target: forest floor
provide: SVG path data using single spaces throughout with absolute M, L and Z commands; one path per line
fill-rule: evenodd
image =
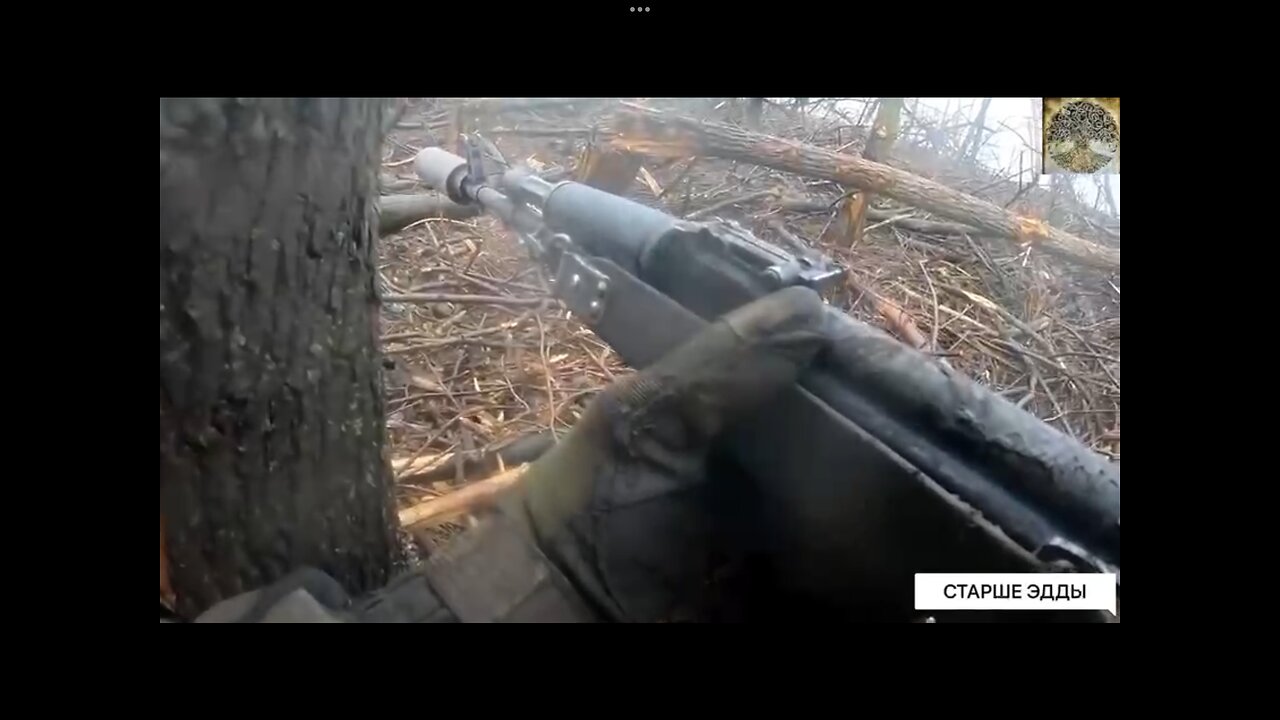
M 1012 240 L 930 226 L 918 221 L 947 221 L 874 195 L 862 239 L 853 244 L 842 230 L 834 206 L 851 188 L 760 167 L 705 157 L 646 160 L 626 196 L 683 218 L 700 212 L 737 221 L 768 241 L 787 231 L 849 267 L 849 283 L 827 297 L 830 303 L 936 357 L 1115 461 L 1120 456 L 1120 274 L 1079 267 Z M 404 302 L 383 302 L 382 318 L 388 439 L 402 510 L 449 495 L 505 467 L 475 461 L 520 438 L 558 436 L 570 428 L 596 392 L 629 370 L 603 342 L 550 297 L 539 269 L 508 230 L 489 216 L 466 219 L 424 218 L 382 238 L 380 267 L 383 296 L 426 295 Z M 608 117 L 611 101 L 595 101 L 516 108 L 498 101 L 420 101 L 411 102 L 386 142 L 382 172 L 383 194 L 427 194 L 414 175 L 412 159 L 421 148 L 438 144 L 452 151 L 460 122 L 484 137 L 512 164 L 562 168 L 575 179 L 593 126 Z M 953 158 L 959 137 L 909 116 L 887 162 L 1107 246 L 1118 247 L 1118 220 L 1085 205 L 1066 187 L 1049 191 Z M 804 110 L 766 103 L 758 131 L 846 153 L 860 154 L 873 117 L 816 102 Z M 721 122 L 744 122 L 740 106 L 717 100 L 677 100 L 646 103 Z M 462 528 L 466 518 L 454 512 L 415 526 L 415 537 L 428 548 Z

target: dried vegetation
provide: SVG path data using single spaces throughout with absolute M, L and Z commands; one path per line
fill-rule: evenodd
M 739 161 L 692 154 L 697 144 L 630 143 L 631 155 L 619 155 L 608 137 L 625 102 L 544 98 L 528 100 L 483 99 L 409 101 L 386 145 L 383 172 L 384 194 L 426 194 L 413 176 L 411 158 L 431 143 L 453 149 L 458 132 L 479 132 L 506 161 L 613 184 L 630 198 L 688 219 L 714 215 L 737 220 L 769 241 L 810 243 L 849 267 L 849 282 L 829 301 L 953 366 L 1106 456 L 1120 459 L 1120 274 L 1044 252 L 1031 236 L 1008 237 L 904 205 L 887 192 L 859 194 L 859 188 Z M 386 388 L 389 434 L 405 523 L 433 529 L 418 538 L 432 542 L 453 532 L 472 503 L 439 514 L 421 504 L 527 459 L 572 425 L 593 395 L 627 370 L 612 351 L 547 295 L 545 281 L 510 233 L 493 218 L 455 213 L 412 221 L 382 239 L 383 345 L 389 367 Z M 1028 228 L 1051 227 L 1119 253 L 1119 214 L 1084 205 L 1068 184 L 1031 185 L 1020 170 L 996 173 L 972 161 L 983 135 L 971 117 L 924 121 L 906 100 L 888 148 L 875 148 L 879 161 L 1009 210 Z M 720 99 L 638 100 L 643 105 L 861 158 L 874 122 L 885 122 L 874 101 L 827 99 L 788 103 Z M 519 438 L 528 446 L 501 461 L 491 452 Z M 1025 167 L 1037 162 L 1029 142 Z M 488 494 L 471 490 L 481 504 Z

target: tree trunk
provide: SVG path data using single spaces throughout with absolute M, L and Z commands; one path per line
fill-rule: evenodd
M 166 562 L 178 613 L 188 618 L 221 599 L 271 582 L 304 564 L 324 570 L 356 594 L 386 583 L 396 554 L 390 475 L 382 456 L 384 433 L 376 290 L 377 178 L 385 106 L 377 100 L 160 100 L 160 490 L 162 569 Z
M 629 105 L 614 117 L 612 144 L 622 150 L 675 157 L 692 155 L 709 156 L 736 160 L 870 190 L 931 212 L 1024 242 L 1033 243 L 1045 251 L 1076 262 L 1112 271 L 1120 270 L 1120 250 L 1104 247 L 1033 219 L 1021 217 L 981 199 L 911 173 L 859 157 L 838 153 L 811 145 L 752 132 L 721 123 L 703 121 Z
M 871 132 L 863 151 L 863 158 L 879 162 L 887 162 L 900 129 L 900 118 L 903 100 L 899 98 L 881 98 Z M 845 201 L 839 221 L 833 225 L 838 233 L 847 238 L 847 246 L 851 248 L 857 247 L 861 242 L 865 225 L 866 214 L 872 198 L 872 192 L 865 190 L 857 193 Z
M 962 159 L 976 163 L 976 157 L 982 143 L 982 136 L 985 126 L 986 115 L 992 100 L 988 97 L 983 99 L 980 109 L 962 148 Z
M 1099 176 L 1101 184 L 1104 198 L 1112 216 L 1119 219 L 1120 213 L 1119 208 L 1114 198 L 1111 187 L 1110 178 L 1107 174 Z
M 758 129 L 761 127 L 764 98 L 747 98 L 745 117 L 745 121 L 747 126 L 753 129 Z
M 901 122 L 900 118 L 903 100 L 899 98 L 882 98 L 879 103 L 872 130 L 863 152 L 864 158 L 878 162 L 887 162 L 900 130 Z

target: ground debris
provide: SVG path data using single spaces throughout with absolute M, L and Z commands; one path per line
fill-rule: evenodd
M 408 479 L 398 483 L 399 508 L 409 508 L 485 477 L 476 460 L 524 435 L 566 432 L 597 392 L 629 370 L 610 349 L 549 296 L 542 275 L 510 233 L 491 217 L 427 218 L 381 239 L 382 342 L 388 369 L 385 387 L 389 448 L 398 467 L 428 468 L 434 478 L 446 471 L 432 462 L 452 463 L 454 472 L 425 486 Z M 850 268 L 851 282 L 827 299 L 852 315 L 896 334 L 1118 462 L 1120 395 L 1120 273 L 1073 265 L 1023 242 L 965 233 L 965 226 L 876 195 L 866 209 L 867 225 L 856 247 L 833 241 L 819 248 Z M 849 189 L 759 166 L 688 154 L 674 137 L 662 152 L 644 156 L 623 195 L 676 216 L 735 219 L 768 241 L 815 244 L 833 220 Z M 385 145 L 383 176 L 411 182 L 413 154 L 435 143 L 450 149 L 459 132 L 478 132 L 512 163 L 564 168 L 572 179 L 597 134 L 624 105 L 621 101 L 416 100 L 406 111 Z M 931 127 L 912 113 L 909 99 L 890 164 L 1113 248 L 1118 246 L 1118 218 L 1107 218 L 1056 189 L 1027 186 L 965 160 L 967 126 Z M 798 103 L 709 98 L 631 101 L 640 105 L 724 123 L 753 124 L 759 132 L 840 152 L 862 152 L 875 114 L 869 109 L 859 114 L 856 103 L 814 98 Z M 468 525 L 464 518 L 412 533 L 426 549 Z

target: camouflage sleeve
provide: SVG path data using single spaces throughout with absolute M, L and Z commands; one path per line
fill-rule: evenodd
M 401 575 L 379 591 L 353 600 L 328 574 L 306 567 L 271 585 L 218 603 L 195 620 L 199 623 L 377 623 L 492 622 L 592 622 L 596 618 L 562 574 L 528 540 L 517 524 L 504 514 L 494 514 L 432 555 L 423 567 Z

